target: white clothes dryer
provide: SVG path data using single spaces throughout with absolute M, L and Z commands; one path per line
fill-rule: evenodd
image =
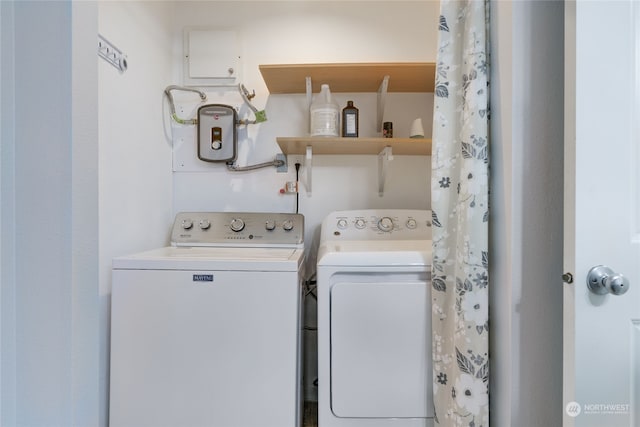
M 300 427 L 302 418 L 301 381 L 301 317 L 303 286 L 303 216 L 295 214 L 252 213 L 180 213 L 176 217 L 172 232 L 172 246 L 114 259 L 111 320 L 110 427 Z
M 322 225 L 317 265 L 318 331 L 318 403 L 319 427 L 433 427 L 430 280 L 431 258 L 431 210 L 382 210 L 337 211 L 327 216 Z

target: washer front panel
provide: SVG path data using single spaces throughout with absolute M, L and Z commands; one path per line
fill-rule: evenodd
M 116 270 L 113 275 L 111 343 L 110 427 L 192 427 L 213 426 L 236 427 L 301 427 L 300 337 L 301 277 L 295 272 L 224 271 L 138 270 Z

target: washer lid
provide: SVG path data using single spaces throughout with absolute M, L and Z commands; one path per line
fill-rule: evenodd
M 394 241 L 350 241 L 338 242 L 334 241 L 322 243 L 318 251 L 318 266 L 419 266 L 431 265 L 432 255 L 432 240 L 396 240 Z
M 298 271 L 304 259 L 304 250 L 295 248 L 248 248 L 226 247 L 166 247 L 113 259 L 113 269 L 173 270 L 206 270 L 229 271 Z

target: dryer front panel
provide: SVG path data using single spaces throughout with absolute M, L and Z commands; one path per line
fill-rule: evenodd
M 432 397 L 431 336 L 431 315 L 430 284 L 427 273 L 377 273 L 360 275 L 354 274 L 339 274 L 333 276 L 330 291 L 330 366 L 331 408 L 335 416 L 345 418 L 433 418 Z

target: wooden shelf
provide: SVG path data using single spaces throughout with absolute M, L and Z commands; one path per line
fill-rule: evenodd
M 371 154 L 379 155 L 386 147 L 391 147 L 394 155 L 431 155 L 431 139 L 391 138 L 335 138 L 313 137 L 277 137 L 276 140 L 281 149 L 284 154 L 298 154 L 305 155 L 307 151 L 307 147 L 312 147 L 313 155 L 334 154 L 344 155 Z
M 391 92 L 434 92 L 436 63 L 381 63 L 337 64 L 312 64 L 260 65 L 259 68 L 270 94 L 306 94 L 309 108 L 312 101 L 312 93 L 319 93 L 321 84 L 328 84 L 332 92 L 377 92 L 377 130 L 381 133 L 386 93 Z M 431 139 L 391 138 L 338 138 L 308 137 L 276 137 L 277 142 L 284 155 L 305 155 L 306 183 L 307 195 L 311 197 L 312 185 L 312 155 L 356 155 L 369 154 L 378 156 L 378 195 L 383 196 L 388 167 L 394 155 L 431 155 Z
M 340 63 L 318 64 L 286 64 L 260 65 L 259 68 L 270 94 L 285 94 L 306 93 L 306 79 L 310 76 L 312 83 L 312 89 L 314 93 L 319 92 L 321 84 L 329 84 L 332 92 L 377 92 L 385 76 L 389 76 L 388 92 L 434 92 L 435 72 L 435 62 L 418 62 L 416 63 Z
M 353 155 L 372 154 L 378 156 L 378 195 L 383 196 L 389 161 L 393 160 L 393 155 L 431 155 L 431 139 L 391 138 L 349 138 L 297 137 L 276 137 L 277 142 L 284 154 L 289 155 L 305 155 L 306 181 L 307 196 L 311 196 L 312 184 L 312 161 L 313 155 L 328 155 L 332 154 L 343 155 Z

